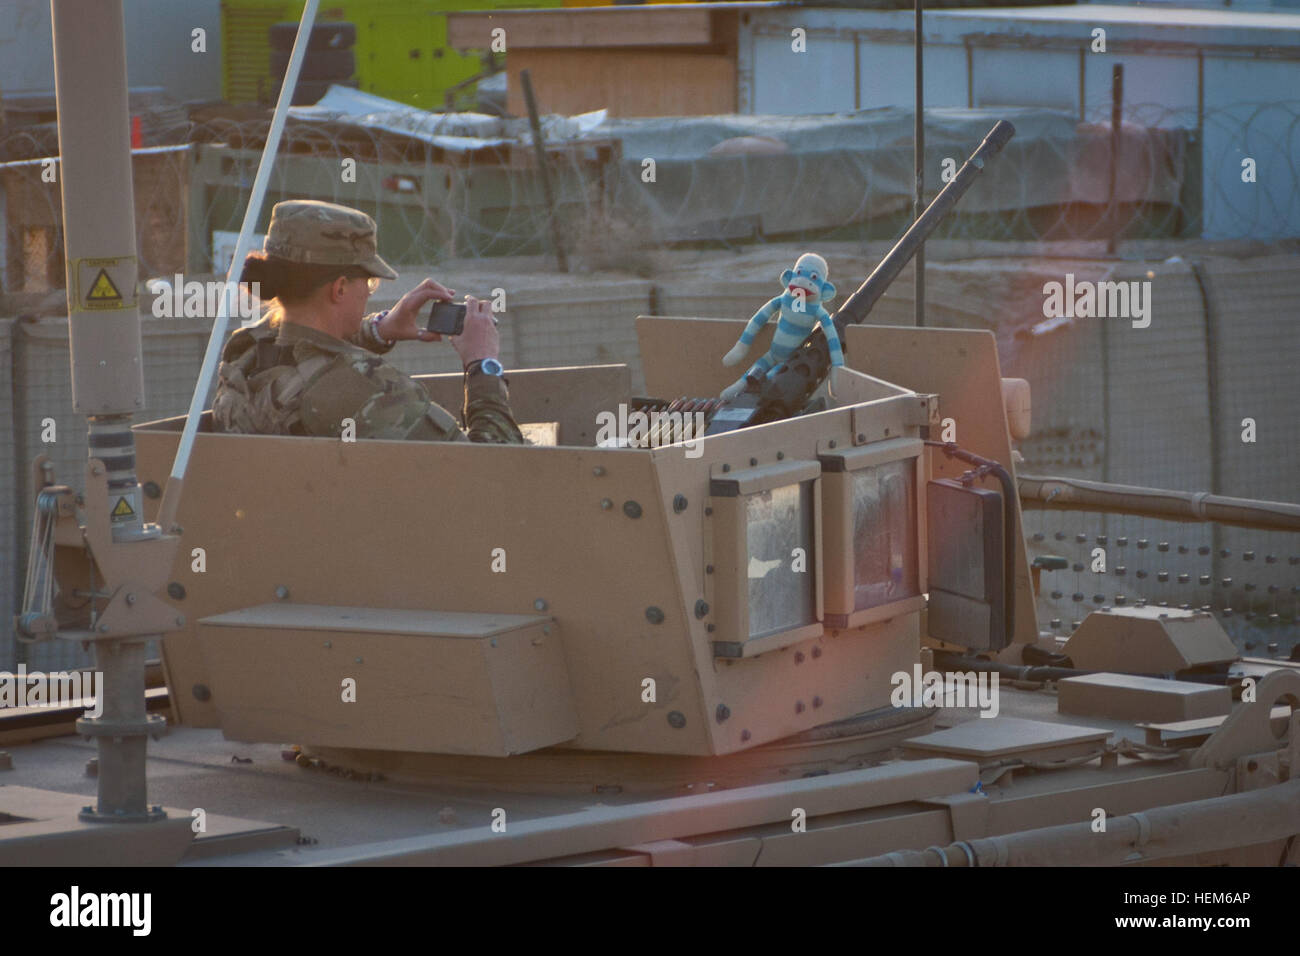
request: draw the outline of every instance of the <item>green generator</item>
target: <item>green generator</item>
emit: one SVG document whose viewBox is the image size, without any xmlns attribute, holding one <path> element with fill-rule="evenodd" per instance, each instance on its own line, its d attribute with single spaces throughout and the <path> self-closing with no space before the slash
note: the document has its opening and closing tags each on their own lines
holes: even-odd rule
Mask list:
<svg viewBox="0 0 1300 956">
<path fill-rule="evenodd" d="M 457 92 L 471 92 L 473 78 L 487 71 L 486 51 L 461 53 L 447 46 L 446 13 L 458 11 L 554 7 L 562 6 L 558 0 L 346 0 L 327 2 L 319 7 L 316 22 L 351 22 L 355 27 L 355 85 L 362 90 L 427 110 L 441 110 L 458 105 Z M 273 74 L 270 31 L 273 24 L 299 20 L 304 4 L 299 0 L 222 0 L 223 98 L 230 104 L 270 103 L 281 77 Z"/>
</svg>

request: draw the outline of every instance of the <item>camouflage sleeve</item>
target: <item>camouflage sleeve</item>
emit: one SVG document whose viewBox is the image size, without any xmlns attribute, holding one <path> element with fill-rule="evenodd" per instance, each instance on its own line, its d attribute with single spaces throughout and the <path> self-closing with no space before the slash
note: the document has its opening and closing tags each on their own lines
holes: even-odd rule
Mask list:
<svg viewBox="0 0 1300 956">
<path fill-rule="evenodd" d="M 376 334 L 374 324 L 371 320 L 380 313 L 375 313 L 364 317 L 360 326 L 356 332 L 346 340 L 351 344 L 380 355 L 387 354 L 397 343 L 390 344 L 383 340 Z"/>
<path fill-rule="evenodd" d="M 509 406 L 507 386 L 501 378 L 494 375 L 477 374 L 466 377 L 463 415 L 469 439 L 476 442 L 510 444 L 524 444 L 524 440 Z"/>
</svg>

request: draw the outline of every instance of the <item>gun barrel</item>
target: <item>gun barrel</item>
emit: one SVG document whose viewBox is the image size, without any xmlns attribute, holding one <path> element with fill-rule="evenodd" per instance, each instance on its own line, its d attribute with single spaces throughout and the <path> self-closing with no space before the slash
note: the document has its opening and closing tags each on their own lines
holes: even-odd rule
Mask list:
<svg viewBox="0 0 1300 956">
<path fill-rule="evenodd" d="M 999 120 L 953 178 L 938 194 L 886 255 L 858 289 L 833 316 L 838 331 L 842 332 L 845 325 L 862 322 L 885 290 L 896 278 L 924 241 L 973 183 L 987 161 L 996 155 L 1015 133 L 1014 125 L 1005 120 Z"/>
</svg>

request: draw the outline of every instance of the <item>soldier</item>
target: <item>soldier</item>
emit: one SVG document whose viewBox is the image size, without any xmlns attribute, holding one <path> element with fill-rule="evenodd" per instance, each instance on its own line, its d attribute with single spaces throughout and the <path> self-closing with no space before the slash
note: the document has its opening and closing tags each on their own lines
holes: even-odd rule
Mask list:
<svg viewBox="0 0 1300 956">
<path fill-rule="evenodd" d="M 377 254 L 375 220 L 355 209 L 318 201 L 286 201 L 275 205 L 263 252 L 247 256 L 240 281 L 260 283 L 261 296 L 277 303 L 258 324 L 235 332 L 225 346 L 213 408 L 214 429 L 220 432 L 341 437 L 347 419 L 353 421 L 355 438 L 471 441 L 522 444 L 523 439 L 509 407 L 507 387 L 498 357 L 499 340 L 489 303 L 469 297 L 463 334 L 450 339 L 465 368 L 464 432 L 450 413 L 430 401 L 420 385 L 379 358 L 399 340 L 438 341 L 442 336 L 417 328 L 421 311 L 433 300 L 450 301 L 455 292 L 429 278 L 402 297 L 390 311 L 364 316 L 366 300 L 381 278 L 395 279 L 399 275 Z"/>
</svg>

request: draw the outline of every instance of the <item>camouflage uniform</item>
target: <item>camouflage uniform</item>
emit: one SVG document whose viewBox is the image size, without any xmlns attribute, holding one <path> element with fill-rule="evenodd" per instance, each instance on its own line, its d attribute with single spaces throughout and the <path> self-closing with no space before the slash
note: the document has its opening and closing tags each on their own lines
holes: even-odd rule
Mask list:
<svg viewBox="0 0 1300 956">
<path fill-rule="evenodd" d="M 506 385 L 498 376 L 479 374 L 467 377 L 463 413 L 468 433 L 462 431 L 452 414 L 430 401 L 421 385 L 377 357 L 393 347 L 375 337 L 368 319 L 348 342 L 309 327 L 280 321 L 277 309 L 255 325 L 235 332 L 225 347 L 213 409 L 214 430 L 222 432 L 340 437 L 345 417 L 355 421 L 355 438 L 469 441 L 522 444 L 522 436 L 510 410 Z"/>
<path fill-rule="evenodd" d="M 356 438 L 471 441 L 522 444 L 522 436 L 509 408 L 507 387 L 501 377 L 479 373 L 466 377 L 464 413 L 468 436 L 449 412 L 430 402 L 422 386 L 378 358 L 393 347 L 380 338 L 369 316 L 348 342 L 308 326 L 281 321 L 283 311 L 275 309 L 255 325 L 235 332 L 224 349 L 213 413 L 216 432 L 341 437 L 344 419 L 353 419 Z M 289 200 L 275 205 L 264 246 L 266 255 L 311 266 L 358 267 L 373 276 L 395 279 L 399 276 L 377 253 L 375 220 L 358 210 L 314 200 Z"/>
</svg>

